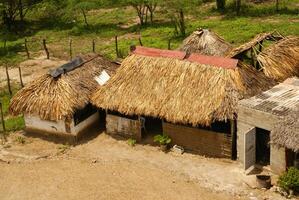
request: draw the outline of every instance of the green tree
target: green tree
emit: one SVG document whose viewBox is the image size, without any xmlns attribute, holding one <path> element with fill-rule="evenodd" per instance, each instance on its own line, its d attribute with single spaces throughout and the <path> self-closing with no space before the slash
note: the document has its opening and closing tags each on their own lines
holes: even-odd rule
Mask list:
<svg viewBox="0 0 299 200">
<path fill-rule="evenodd" d="M 96 0 L 69 0 L 67 4 L 67 9 L 70 14 L 73 15 L 77 12 L 79 11 L 82 15 L 84 20 L 85 25 L 88 26 L 89 26 L 88 20 L 87 17 L 87 12 L 92 9 L 96 8 L 102 3 Z"/>
</svg>

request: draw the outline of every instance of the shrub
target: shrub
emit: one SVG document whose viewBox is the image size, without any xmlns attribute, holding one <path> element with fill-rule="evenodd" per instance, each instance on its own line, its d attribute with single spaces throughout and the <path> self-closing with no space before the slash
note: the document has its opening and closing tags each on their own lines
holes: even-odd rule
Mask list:
<svg viewBox="0 0 299 200">
<path fill-rule="evenodd" d="M 287 191 L 292 190 L 296 192 L 299 192 L 299 169 L 298 169 L 294 167 L 290 167 L 288 171 L 283 174 L 279 177 L 278 185 Z"/>
<path fill-rule="evenodd" d="M 136 142 L 136 140 L 131 138 L 127 140 L 128 145 L 133 146 L 131 147 L 135 146 Z"/>
<path fill-rule="evenodd" d="M 168 138 L 170 137 L 164 134 L 160 134 L 162 135 L 158 135 L 154 136 L 154 142 L 157 142 L 161 145 L 166 145 L 171 143 L 171 138 Z"/>
</svg>

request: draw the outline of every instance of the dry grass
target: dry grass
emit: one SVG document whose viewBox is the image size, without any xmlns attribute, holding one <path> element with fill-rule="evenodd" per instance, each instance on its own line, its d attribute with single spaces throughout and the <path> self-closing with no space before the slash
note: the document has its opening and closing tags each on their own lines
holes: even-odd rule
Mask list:
<svg viewBox="0 0 299 200">
<path fill-rule="evenodd" d="M 257 45 L 262 45 L 262 44 L 264 40 L 268 40 L 277 41 L 283 38 L 284 37 L 277 32 L 275 31 L 273 32 L 257 34 L 253 39 L 246 43 L 241 45 L 240 46 L 233 49 L 227 54 L 227 57 L 234 58 L 240 58 L 244 53 L 253 48 Z M 259 50 L 255 49 L 253 49 L 257 51 Z"/>
<path fill-rule="evenodd" d="M 219 56 L 224 56 L 229 51 L 232 49 L 232 46 L 222 38 L 215 33 L 207 29 L 199 29 L 194 32 L 188 37 L 184 40 L 182 45 L 180 46 L 179 50 L 184 51 L 188 53 L 199 53 L 204 55 Z"/>
<path fill-rule="evenodd" d="M 274 129 L 271 133 L 271 142 L 279 146 L 284 147 L 291 149 L 295 151 L 299 151 L 299 119 L 299 110 L 296 111 L 281 120 L 280 121 L 274 128 Z"/>
<path fill-rule="evenodd" d="M 76 109 L 82 109 L 89 101 L 91 93 L 99 86 L 93 77 L 98 76 L 104 68 L 108 73 L 112 74 L 117 67 L 118 66 L 100 56 L 93 54 L 89 54 L 82 57 L 85 62 L 82 66 L 55 79 L 47 74 L 43 75 L 23 88 L 12 98 L 9 110 L 12 114 L 16 115 L 24 113 L 38 115 L 41 119 L 58 121 L 59 120 L 72 116 Z"/>
<path fill-rule="evenodd" d="M 276 44 L 272 45 L 266 49 L 260 54 L 258 55 L 257 59 L 265 74 L 269 77 L 274 79 L 278 81 L 283 81 L 289 77 L 295 76 L 299 76 L 299 37 L 291 36 L 283 39 L 277 42 Z"/>
<path fill-rule="evenodd" d="M 264 90 L 269 89 L 274 83 L 262 73 L 257 71 L 251 67 L 241 63 L 234 69 L 228 69 L 195 63 L 187 61 L 170 58 L 141 56 L 133 54 L 126 58 L 123 62 L 121 66 L 107 84 L 97 90 L 92 97 L 92 103 L 97 106 L 106 109 L 114 110 L 127 115 L 141 115 L 157 117 L 175 123 L 210 125 L 215 120 L 223 120 L 234 119 L 237 108 L 237 103 L 239 99 L 257 94 Z"/>
</svg>

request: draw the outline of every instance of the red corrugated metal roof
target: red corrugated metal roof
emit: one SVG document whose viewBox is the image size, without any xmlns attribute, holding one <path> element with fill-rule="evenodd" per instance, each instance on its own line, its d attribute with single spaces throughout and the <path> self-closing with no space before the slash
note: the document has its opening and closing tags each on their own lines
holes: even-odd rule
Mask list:
<svg viewBox="0 0 299 200">
<path fill-rule="evenodd" d="M 162 57 L 173 58 L 181 60 L 186 60 L 192 62 L 197 62 L 195 63 L 210 65 L 225 68 L 232 69 L 236 67 L 237 67 L 238 60 L 234 59 L 221 57 L 211 56 L 207 56 L 199 54 L 192 54 L 188 57 L 186 59 L 186 54 L 185 52 L 169 50 L 164 50 L 152 48 L 137 46 L 132 51 L 133 54 L 155 57 Z"/>
<path fill-rule="evenodd" d="M 210 56 L 209 56 L 198 54 L 192 54 L 186 59 L 191 62 L 196 62 L 202 64 L 210 65 L 225 68 L 232 69 L 236 67 L 237 67 L 238 61 L 239 60 L 227 58 L 222 57 Z"/>
<path fill-rule="evenodd" d="M 140 55 L 155 57 L 163 57 L 174 58 L 182 60 L 185 58 L 186 54 L 185 52 L 178 51 L 166 50 L 151 48 L 144 47 L 138 46 L 137 46 L 135 50 L 132 51 L 132 53 Z"/>
</svg>

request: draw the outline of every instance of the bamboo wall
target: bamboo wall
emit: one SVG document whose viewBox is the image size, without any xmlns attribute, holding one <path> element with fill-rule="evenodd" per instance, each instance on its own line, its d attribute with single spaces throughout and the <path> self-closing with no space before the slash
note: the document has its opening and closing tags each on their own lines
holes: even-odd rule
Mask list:
<svg viewBox="0 0 299 200">
<path fill-rule="evenodd" d="M 232 152 L 232 143 L 231 136 L 227 134 L 215 132 L 197 128 L 190 127 L 163 122 L 163 132 L 167 135 L 172 139 L 172 145 L 176 144 L 183 147 L 187 150 L 198 154 L 203 155 L 210 157 L 223 158 L 231 158 Z"/>
<path fill-rule="evenodd" d="M 106 119 L 106 130 L 107 134 L 109 134 L 113 136 L 119 136 L 125 138 L 130 138 L 135 139 L 138 141 L 142 140 L 141 139 L 141 124 L 139 120 L 128 119 L 128 118 L 117 116 L 118 115 L 107 114 Z"/>
</svg>

